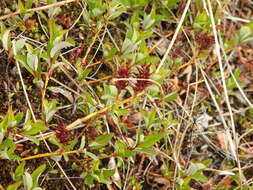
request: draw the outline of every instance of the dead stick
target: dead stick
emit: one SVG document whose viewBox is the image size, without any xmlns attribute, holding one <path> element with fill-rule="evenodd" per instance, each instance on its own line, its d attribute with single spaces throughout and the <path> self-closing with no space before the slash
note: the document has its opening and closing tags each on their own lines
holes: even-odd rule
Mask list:
<svg viewBox="0 0 253 190">
<path fill-rule="evenodd" d="M 97 38 L 100 33 L 101 29 L 102 31 L 103 26 L 100 26 L 100 27 L 96 33 L 89 47 L 88 48 L 84 57 L 82 60 L 82 63 L 85 64 L 86 62 L 86 58 L 87 60 L 88 55 L 96 41 Z"/>
<path fill-rule="evenodd" d="M 60 151 L 47 153 L 34 155 L 35 156 L 29 156 L 21 159 L 21 161 L 29 160 L 34 159 L 47 157 L 60 155 L 67 154 L 81 153 L 84 151 L 82 150 L 72 150 L 74 151 L 62 152 Z"/>
<path fill-rule="evenodd" d="M 109 79 L 111 79 L 113 77 L 110 75 L 96 80 L 92 80 L 87 82 L 88 84 L 92 84 L 103 81 Z"/>
<path fill-rule="evenodd" d="M 69 3 L 74 2 L 79 0 L 66 0 L 64 1 L 59 2 L 44 6 L 35 8 L 29 9 L 26 10 L 25 13 L 32 12 L 34 12 L 48 9 L 50 8 L 62 6 Z M 11 17 L 21 14 L 21 12 L 20 11 L 16 11 L 18 12 L 11 13 L 7 15 L 2 16 L 1 15 L 0 20 L 4 20 Z"/>
</svg>

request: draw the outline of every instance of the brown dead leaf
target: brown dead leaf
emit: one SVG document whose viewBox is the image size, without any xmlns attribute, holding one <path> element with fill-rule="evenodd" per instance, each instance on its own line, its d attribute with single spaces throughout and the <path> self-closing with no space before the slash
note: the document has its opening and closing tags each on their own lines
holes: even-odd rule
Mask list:
<svg viewBox="0 0 253 190">
<path fill-rule="evenodd" d="M 111 184 L 107 184 L 107 186 L 108 190 L 115 190 Z"/>
<path fill-rule="evenodd" d="M 170 189 L 168 188 L 172 186 L 170 181 L 164 177 L 156 177 L 154 180 L 156 183 L 164 185 L 159 189 L 163 190 L 165 190 Z"/>
<path fill-rule="evenodd" d="M 111 115 L 108 114 L 106 115 L 107 121 L 113 132 L 117 134 L 117 135 L 121 135 L 121 131 L 119 130 L 119 126 L 118 125 L 113 119 Z"/>
<path fill-rule="evenodd" d="M 108 164 L 109 169 L 115 169 L 115 172 L 111 178 L 113 183 L 120 189 L 122 188 L 121 178 L 119 173 L 118 170 L 116 162 L 114 157 L 110 158 L 110 160 Z"/>
<path fill-rule="evenodd" d="M 221 149 L 222 149 L 227 152 L 228 150 L 228 143 L 227 136 L 225 132 L 221 132 L 223 133 L 218 133 L 217 135 L 217 139 L 219 143 Z"/>
<path fill-rule="evenodd" d="M 185 68 L 182 74 L 182 75 L 186 75 L 187 81 L 187 83 L 189 83 L 191 78 L 192 70 L 192 66 L 190 65 L 186 67 L 186 70 Z"/>
<path fill-rule="evenodd" d="M 121 122 L 126 124 L 127 131 L 131 133 L 131 134 L 135 134 L 136 132 L 136 127 L 139 123 L 140 122 L 143 120 L 143 115 L 139 112 L 135 112 L 125 117 L 123 117 Z"/>
<path fill-rule="evenodd" d="M 253 147 L 248 147 L 248 148 L 241 146 L 239 146 L 240 149 L 249 154 L 253 154 Z"/>
<path fill-rule="evenodd" d="M 249 0 L 240 0 L 242 3 L 247 4 L 251 1 Z"/>
</svg>

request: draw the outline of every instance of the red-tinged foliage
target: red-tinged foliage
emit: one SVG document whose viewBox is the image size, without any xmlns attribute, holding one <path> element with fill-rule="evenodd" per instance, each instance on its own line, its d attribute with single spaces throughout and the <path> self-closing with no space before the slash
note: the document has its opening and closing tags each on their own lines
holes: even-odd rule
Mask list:
<svg viewBox="0 0 253 190">
<path fill-rule="evenodd" d="M 26 20 L 24 25 L 27 31 L 30 31 L 32 29 L 32 25 L 34 25 L 37 21 L 34 19 L 30 19 Z"/>
<path fill-rule="evenodd" d="M 173 85 L 173 82 L 169 81 L 164 81 L 163 85 L 162 86 L 163 90 L 167 93 L 171 93 L 173 89 L 175 89 L 176 88 L 174 83 Z"/>
<path fill-rule="evenodd" d="M 75 63 L 80 56 L 80 55 L 82 52 L 82 48 L 78 47 L 80 48 L 76 48 L 75 50 L 70 53 L 69 61 L 73 64 Z M 84 65 L 83 63 L 82 65 Z"/>
<path fill-rule="evenodd" d="M 122 65 L 124 66 L 119 66 L 114 76 L 114 78 L 118 79 L 123 78 L 130 78 L 131 76 L 131 67 L 127 65 Z M 124 80 L 119 80 L 115 82 L 115 85 L 119 91 L 124 89 L 128 86 L 129 82 L 130 81 Z"/>
<path fill-rule="evenodd" d="M 137 93 L 142 91 L 148 87 L 148 86 L 152 84 L 152 82 L 148 80 L 151 78 L 152 73 L 150 72 L 150 68 L 151 64 L 145 65 L 147 64 L 143 65 L 137 68 L 139 73 L 136 75 L 135 76 L 136 79 L 137 77 L 137 81 L 136 84 L 135 82 L 133 89 L 134 87 L 135 92 L 137 92 Z M 138 79 L 142 79 L 140 80 L 138 80 Z"/>
<path fill-rule="evenodd" d="M 182 58 L 182 61 L 185 62 L 187 61 L 187 57 L 183 51 L 181 50 L 183 49 L 177 48 L 173 48 L 175 49 L 171 50 L 171 53 L 170 53 L 172 57 L 172 58 L 177 59 L 178 58 Z"/>
<path fill-rule="evenodd" d="M 64 144 L 62 145 L 67 145 L 70 140 L 70 131 L 67 129 L 66 128 L 64 125 L 60 125 L 59 127 L 55 129 L 55 131 L 57 139 L 59 139 L 60 143 Z"/>
<path fill-rule="evenodd" d="M 251 60 L 243 64 L 243 69 L 247 72 L 253 73 L 253 60 Z"/>
<path fill-rule="evenodd" d="M 182 15 L 185 8 L 186 2 L 186 0 L 181 0 L 178 5 L 178 11 L 176 11 L 180 14 L 178 15 Z"/>
<path fill-rule="evenodd" d="M 196 37 L 196 41 L 199 45 L 200 46 L 200 50 L 206 50 L 210 48 L 213 44 L 214 43 L 214 39 L 213 36 L 204 34 L 197 34 Z"/>
<path fill-rule="evenodd" d="M 65 28 L 69 28 L 72 24 L 71 18 L 64 14 L 65 15 L 62 15 L 60 19 L 61 19 L 62 24 Z"/>
</svg>

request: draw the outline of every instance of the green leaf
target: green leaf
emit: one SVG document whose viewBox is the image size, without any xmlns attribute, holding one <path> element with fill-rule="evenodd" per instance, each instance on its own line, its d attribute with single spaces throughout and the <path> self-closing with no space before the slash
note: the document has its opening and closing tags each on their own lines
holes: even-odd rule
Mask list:
<svg viewBox="0 0 253 190">
<path fill-rule="evenodd" d="M 60 66 L 62 66 L 66 64 L 65 62 L 56 62 L 55 65 L 54 63 L 50 69 L 52 70 Z"/>
<path fill-rule="evenodd" d="M 3 149 L 9 148 L 10 147 L 14 145 L 14 143 L 12 139 L 8 138 L 4 140 L 0 145 L 0 150 Z"/>
<path fill-rule="evenodd" d="M 3 46 L 6 51 L 8 51 L 10 46 L 10 35 L 9 37 L 10 30 L 6 30 L 3 34 L 2 39 Z"/>
<path fill-rule="evenodd" d="M 102 169 L 102 173 L 105 178 L 111 177 L 115 172 L 115 169 Z"/>
<path fill-rule="evenodd" d="M 156 155 L 156 152 L 153 150 L 149 148 L 135 148 L 135 151 L 148 154 L 154 156 Z"/>
<path fill-rule="evenodd" d="M 111 20 L 115 19 L 119 16 L 124 12 L 125 12 L 126 9 L 123 7 L 119 6 L 114 2 L 109 2 L 107 3 L 111 6 L 110 7 L 108 11 L 108 19 Z"/>
<path fill-rule="evenodd" d="M 136 50 L 138 46 L 138 43 L 137 42 L 133 43 L 130 39 L 126 38 L 123 43 L 121 51 L 125 54 L 132 52 Z"/>
<path fill-rule="evenodd" d="M 172 101 L 176 99 L 177 98 L 177 94 L 178 93 L 175 92 L 171 93 L 167 95 L 166 95 L 164 100 L 166 101 L 164 102 L 168 102 L 167 103 Z"/>
<path fill-rule="evenodd" d="M 114 1 L 122 5 L 123 5 L 124 8 L 129 8 L 131 4 L 129 0 L 116 0 Z"/>
<path fill-rule="evenodd" d="M 23 180 L 24 186 L 26 190 L 31 190 L 33 186 L 33 180 L 31 176 L 28 172 L 25 172 L 24 176 L 23 174 Z"/>
<path fill-rule="evenodd" d="M 250 27 L 244 26 L 240 28 L 239 33 L 239 42 L 241 43 L 246 41 L 249 40 L 250 37 L 252 37 L 252 33 Z"/>
<path fill-rule="evenodd" d="M 116 141 L 115 145 L 116 147 L 116 151 L 121 155 L 125 157 L 130 157 L 134 155 L 134 152 L 130 150 L 127 149 L 127 145 L 124 143 L 120 141 Z"/>
<path fill-rule="evenodd" d="M 156 114 L 157 113 L 156 109 L 152 109 L 150 113 L 149 114 L 147 125 L 148 128 L 154 123 Z"/>
<path fill-rule="evenodd" d="M 27 63 L 27 57 L 24 55 L 16 55 L 14 58 L 22 64 L 27 70 L 29 72 L 33 75 L 34 73 L 32 67 L 30 67 Z"/>
<path fill-rule="evenodd" d="M 189 175 L 193 175 L 200 170 L 202 170 L 206 168 L 206 166 L 204 164 L 200 163 L 191 163 L 187 171 L 188 176 Z"/>
<path fill-rule="evenodd" d="M 72 45 L 72 44 L 68 42 L 60 42 L 56 44 L 55 44 L 53 48 L 52 48 L 50 52 L 50 56 L 51 58 L 55 56 L 59 51 L 67 47 L 73 46 Z"/>
<path fill-rule="evenodd" d="M 31 126 L 32 128 L 28 130 L 23 132 L 22 134 L 25 135 L 32 135 L 36 134 L 40 132 L 42 132 L 46 130 L 48 130 L 48 128 L 43 121 L 39 120 L 34 123 L 31 123 Z"/>
<path fill-rule="evenodd" d="M 202 173 L 201 171 L 196 173 L 192 176 L 190 176 L 194 179 L 202 182 L 207 182 L 208 180 L 208 179 L 205 175 L 204 177 L 203 171 Z"/>
<path fill-rule="evenodd" d="M 28 135 L 24 135 L 25 137 L 29 139 L 29 140 L 33 142 L 37 145 L 39 145 L 40 142 L 36 137 Z"/>
<path fill-rule="evenodd" d="M 90 92 L 85 91 L 83 92 L 87 102 L 92 105 L 96 104 L 95 103 L 95 102 L 92 97 L 89 93 Z"/>
<path fill-rule="evenodd" d="M 104 94 L 101 98 L 105 100 L 114 100 L 117 95 L 118 91 L 116 87 L 113 85 L 104 85 Z"/>
<path fill-rule="evenodd" d="M 199 12 L 194 21 L 193 27 L 194 26 L 196 28 L 209 29 L 210 25 L 210 19 L 206 12 L 201 12 L 200 14 Z"/>
<path fill-rule="evenodd" d="M 32 8 L 32 3 L 33 5 L 34 0 L 27 0 L 25 4 L 25 8 L 28 9 Z"/>
<path fill-rule="evenodd" d="M 92 185 L 94 182 L 94 177 L 92 175 L 88 174 L 85 178 L 85 184 L 90 185 Z"/>
<path fill-rule="evenodd" d="M 155 133 L 151 135 L 145 137 L 143 142 L 142 142 L 136 147 L 139 148 L 148 148 L 152 146 L 159 141 L 164 137 L 165 137 L 166 134 L 164 133 Z"/>
<path fill-rule="evenodd" d="M 4 116 L 0 124 L 0 130 L 1 132 L 5 132 L 7 130 L 8 126 L 8 115 L 7 115 L 5 116 Z M 1 146 L 1 142 L 0 144 Z"/>
<path fill-rule="evenodd" d="M 49 101 L 45 99 L 43 101 L 43 112 L 45 119 L 46 122 L 48 122 L 52 119 L 54 115 L 57 111 L 58 110 L 56 104 L 57 106 L 57 101 L 55 100 Z"/>
<path fill-rule="evenodd" d="M 79 148 L 81 150 L 83 150 L 85 146 L 85 138 L 86 140 L 85 136 L 82 136 L 81 141 Z"/>
<path fill-rule="evenodd" d="M 17 54 L 24 46 L 26 41 L 25 39 L 21 39 L 19 40 L 15 43 L 15 47 L 14 47 Z"/>
<path fill-rule="evenodd" d="M 36 187 L 31 190 L 43 190 L 43 189 L 39 187 Z"/>
<path fill-rule="evenodd" d="M 152 18 L 151 15 L 152 14 L 148 15 L 144 14 L 143 27 L 146 31 L 148 29 L 155 23 L 155 19 Z"/>
<path fill-rule="evenodd" d="M 16 168 L 14 176 L 14 180 L 17 181 L 22 179 L 22 174 L 23 176 L 25 166 L 25 162 L 23 162 Z"/>
<path fill-rule="evenodd" d="M 33 172 L 31 176 L 33 181 L 33 187 L 39 186 L 38 185 L 38 181 L 40 176 L 44 171 L 46 169 L 46 165 L 44 164 L 40 166 L 34 171 Z"/>
<path fill-rule="evenodd" d="M 180 0 L 167 0 L 167 4 L 168 8 L 175 8 L 175 7 Z"/>
<path fill-rule="evenodd" d="M 15 115 L 15 119 L 17 123 L 17 124 L 21 122 L 23 118 L 23 112 L 19 112 Z"/>
<path fill-rule="evenodd" d="M 249 23 L 248 22 L 246 26 L 250 28 L 252 32 L 253 30 L 253 21 L 252 19 Z"/>
<path fill-rule="evenodd" d="M 19 0 L 18 3 L 18 7 L 20 14 L 24 14 L 26 11 L 26 10 L 21 0 Z"/>
<path fill-rule="evenodd" d="M 1 30 L 1 38 L 3 34 L 6 30 L 6 28 L 4 24 L 2 23 L 4 22 L 0 22 Z"/>
<path fill-rule="evenodd" d="M 9 149 L 7 152 L 7 153 L 9 157 L 9 159 L 15 159 L 19 160 L 21 158 L 19 157 L 18 156 L 14 154 L 15 149 L 16 151 L 16 146 L 13 146 L 10 148 Z"/>
<path fill-rule="evenodd" d="M 56 32 L 57 34 L 57 26 L 56 25 L 53 17 L 50 17 L 49 22 L 49 27 L 50 31 L 49 29 L 50 33 L 50 44 L 53 44 L 53 42 L 55 38 Z"/>
<path fill-rule="evenodd" d="M 112 182 L 110 178 L 115 172 L 115 169 L 102 169 L 102 171 L 100 173 L 98 177 L 98 181 L 105 184 L 111 184 Z"/>
<path fill-rule="evenodd" d="M 4 133 L 2 132 L 0 132 L 0 144 L 1 144 L 4 138 Z"/>
<path fill-rule="evenodd" d="M 15 190 L 23 183 L 20 181 L 18 182 L 17 182 L 8 186 L 7 189 L 8 190 Z"/>
<path fill-rule="evenodd" d="M 27 64 L 28 64 L 31 69 L 32 67 L 32 69 L 35 73 L 38 69 L 38 56 L 35 54 L 27 53 Z"/>
<path fill-rule="evenodd" d="M 95 139 L 89 146 L 93 148 L 94 149 L 99 148 L 99 147 L 107 145 L 110 141 L 114 135 L 112 134 L 105 134 L 107 135 L 102 135 L 96 138 Z"/>
</svg>

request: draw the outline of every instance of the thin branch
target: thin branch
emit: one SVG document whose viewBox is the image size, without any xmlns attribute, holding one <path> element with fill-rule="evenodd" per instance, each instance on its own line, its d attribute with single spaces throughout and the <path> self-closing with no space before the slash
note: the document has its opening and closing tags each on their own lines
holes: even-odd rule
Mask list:
<svg viewBox="0 0 253 190">
<path fill-rule="evenodd" d="M 96 41 L 97 38 L 101 31 L 103 27 L 104 26 L 100 26 L 95 35 L 90 45 L 87 50 L 85 55 L 82 60 L 83 65 L 85 62 L 86 64 L 86 60 L 88 56 L 88 55 Z"/>
<path fill-rule="evenodd" d="M 67 0 L 59 2 L 44 6 L 30 9 L 27 9 L 25 13 L 34 12 L 38 11 L 45 10 L 55 7 L 63 6 L 63 5 L 77 1 L 79 0 Z M 0 20 L 4 20 L 17 15 L 21 14 L 21 12 L 20 11 L 16 11 L 18 12 L 11 13 L 0 17 Z"/>
<path fill-rule="evenodd" d="M 183 13 L 178 25 L 174 34 L 168 48 L 163 57 L 156 71 L 156 73 L 159 72 L 159 71 L 164 64 L 170 51 L 176 40 L 178 34 L 180 30 L 184 20 L 187 12 L 189 8 L 191 1 L 192 0 L 188 0 Z"/>
<path fill-rule="evenodd" d="M 47 153 L 34 155 L 35 156 L 29 156 L 21 159 L 21 161 L 25 161 L 28 160 L 41 158 L 60 155 L 66 154 L 64 155 L 70 154 L 81 153 L 84 151 L 82 150 L 74 150 L 72 151 L 64 152 L 60 151 Z"/>
<path fill-rule="evenodd" d="M 234 120 L 232 111 L 230 103 L 226 85 L 226 81 L 223 67 L 222 63 L 221 52 L 220 53 L 221 48 L 219 43 L 218 36 L 216 28 L 211 4 L 210 0 L 207 0 L 207 3 L 211 21 L 212 26 L 214 35 L 215 43 L 215 51 L 217 55 L 218 59 L 222 81 L 222 83 L 224 91 L 225 99 L 230 115 L 231 123 L 231 127 L 234 139 L 235 141 L 236 137 L 236 134 Z M 237 153 L 236 155 L 237 149 L 237 144 L 236 146 L 231 138 L 228 138 L 231 150 L 233 154 L 233 155 L 238 162 L 238 167 L 240 167 L 240 163 Z M 230 137 L 229 135 L 228 137 Z"/>
</svg>

